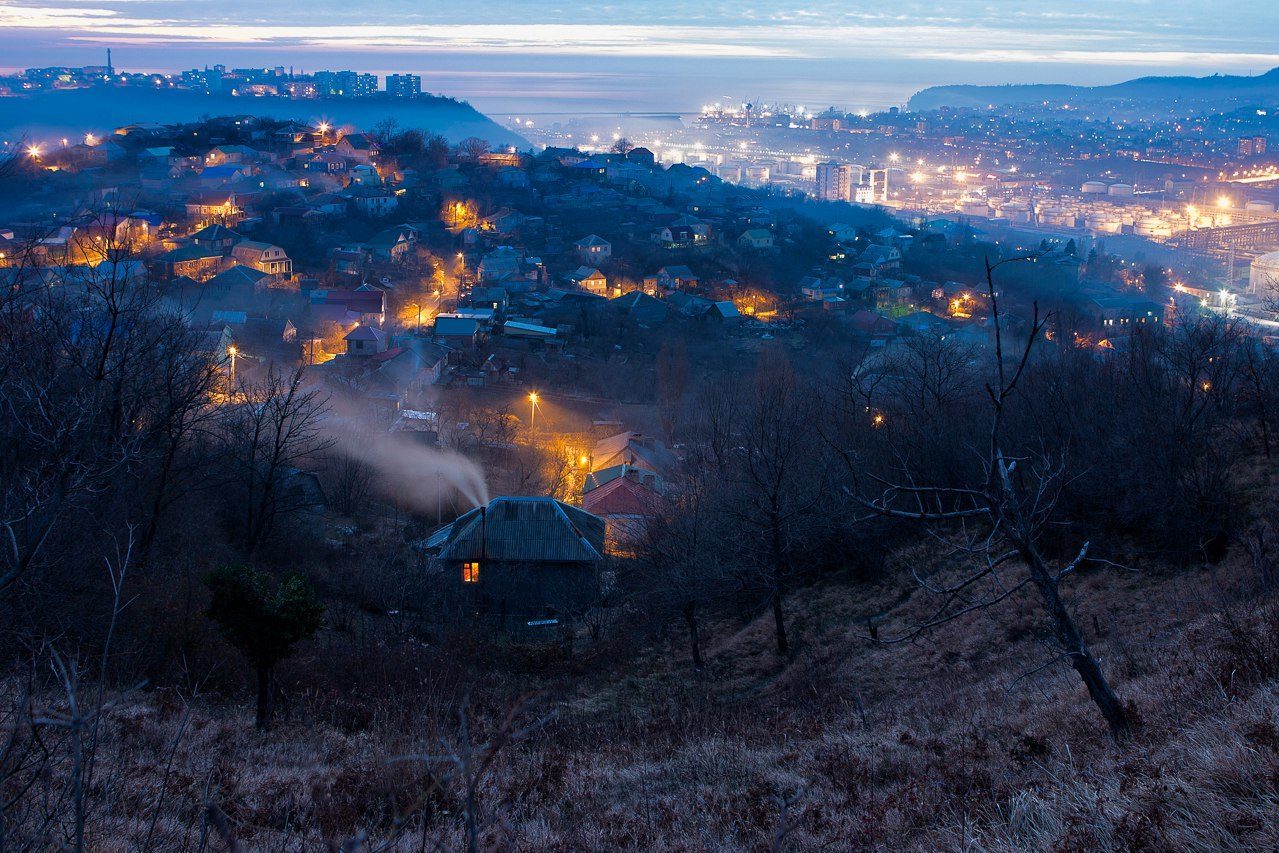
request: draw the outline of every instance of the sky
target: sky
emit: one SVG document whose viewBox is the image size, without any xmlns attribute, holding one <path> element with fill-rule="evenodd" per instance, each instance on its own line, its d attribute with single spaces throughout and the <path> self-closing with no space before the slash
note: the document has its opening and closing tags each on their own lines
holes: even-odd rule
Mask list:
<svg viewBox="0 0 1279 853">
<path fill-rule="evenodd" d="M 427 74 L 426 89 L 504 107 L 541 93 L 544 107 L 561 101 L 578 109 L 693 109 L 704 99 L 751 98 L 843 106 L 899 101 L 923 86 L 941 83 L 1061 82 L 1090 84 L 1115 82 L 1144 74 L 1258 73 L 1279 65 L 1279 3 L 1274 0 L 1076 0 L 1068 2 L 1041 0 L 811 0 L 797 3 L 713 0 L 690 3 L 600 3 L 536 0 L 354 2 L 337 0 L 0 0 L 0 67 L 101 63 L 109 45 L 120 69 L 169 71 L 215 63 L 240 66 L 348 67 L 379 72 L 406 70 Z"/>
</svg>

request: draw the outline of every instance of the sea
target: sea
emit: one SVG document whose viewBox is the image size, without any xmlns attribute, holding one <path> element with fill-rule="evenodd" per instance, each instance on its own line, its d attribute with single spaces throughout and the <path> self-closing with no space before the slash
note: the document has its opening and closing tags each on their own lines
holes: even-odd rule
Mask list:
<svg viewBox="0 0 1279 853">
<path fill-rule="evenodd" d="M 892 67 L 878 78 L 865 66 L 814 60 L 752 61 L 690 57 L 647 59 L 577 57 L 567 62 L 562 58 L 522 57 L 518 62 L 444 56 L 405 59 L 401 67 L 362 68 L 382 76 L 408 70 L 422 75 L 424 91 L 462 100 L 507 129 L 518 119 L 545 124 L 581 118 L 657 114 L 688 117 L 713 104 L 790 105 L 816 112 L 831 106 L 852 110 L 878 110 L 905 103 L 918 89 L 950 80 L 928 80 Z M 519 142 L 511 130 L 499 131 L 479 117 L 443 107 L 345 99 L 317 101 L 201 95 L 179 90 L 125 89 L 62 92 L 32 97 L 0 98 L 0 139 L 80 137 L 87 132 L 100 133 L 125 124 L 188 121 L 205 115 L 250 114 L 316 120 L 367 127 L 392 116 L 403 126 L 428 127 L 454 140 L 474 134 L 502 144 Z M 170 71 L 174 69 L 150 68 L 125 70 Z"/>
</svg>

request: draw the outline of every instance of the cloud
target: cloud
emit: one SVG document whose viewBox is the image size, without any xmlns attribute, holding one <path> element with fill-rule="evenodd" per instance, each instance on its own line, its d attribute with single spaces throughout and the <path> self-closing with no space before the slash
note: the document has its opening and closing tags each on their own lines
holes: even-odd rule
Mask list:
<svg viewBox="0 0 1279 853">
<path fill-rule="evenodd" d="M 1237 68 L 1275 61 L 1271 35 L 1279 25 L 1279 4 L 1261 0 L 1220 0 L 1213 5 L 1183 0 L 1120 3 L 1082 0 L 1066 5 L 1046 0 L 1022 0 L 1016 4 L 986 0 L 898 0 L 892 7 L 830 0 L 795 3 L 704 0 L 695 7 L 679 4 L 565 4 L 556 0 L 522 0 L 516 3 L 430 5 L 404 0 L 358 5 L 342 0 L 310 0 L 305 4 L 272 0 L 71 0 L 53 6 L 48 0 L 0 0 L 0 32 L 12 39 L 17 32 L 32 31 L 30 39 L 47 44 L 127 43 L 183 47 L 193 42 L 290 51 L 404 52 L 770 59 L 833 59 L 897 57 L 954 62 L 1168 66 Z"/>
</svg>

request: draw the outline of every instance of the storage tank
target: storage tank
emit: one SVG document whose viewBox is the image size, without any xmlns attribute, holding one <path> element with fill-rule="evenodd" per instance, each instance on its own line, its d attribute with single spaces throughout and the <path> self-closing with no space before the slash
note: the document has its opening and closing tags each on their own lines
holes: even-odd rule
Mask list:
<svg viewBox="0 0 1279 853">
<path fill-rule="evenodd" d="M 1085 227 L 1091 230 L 1104 233 L 1120 233 L 1122 222 L 1118 216 L 1103 214 L 1089 214 L 1085 219 Z"/>
<path fill-rule="evenodd" d="M 1087 181 L 1082 184 L 1081 191 L 1086 194 L 1105 194 L 1108 188 L 1107 184 L 1102 181 L 1091 180 L 1093 181 Z"/>
<path fill-rule="evenodd" d="M 1163 218 L 1156 216 L 1148 216 L 1140 218 L 1135 224 L 1134 229 L 1135 233 L 1141 236 L 1152 237 L 1166 237 L 1171 236 L 1171 227 Z"/>
<path fill-rule="evenodd" d="M 1029 222 L 1030 216 L 1030 208 L 1027 202 L 1019 200 L 1014 200 L 1005 204 L 1000 210 L 1000 215 L 1007 217 L 1011 222 L 1024 223 Z"/>
<path fill-rule="evenodd" d="M 1273 295 L 1279 292 L 1279 252 L 1273 252 L 1258 257 L 1252 263 L 1250 269 L 1249 284 L 1250 290 L 1254 293 L 1262 295 Z"/>
<path fill-rule="evenodd" d="M 1257 200 L 1248 201 L 1245 208 L 1247 212 L 1258 213 L 1275 213 L 1275 206 L 1272 202 Z"/>
<path fill-rule="evenodd" d="M 1108 195 L 1119 197 L 1131 197 L 1134 193 L 1134 187 L 1130 184 L 1117 183 L 1112 185 L 1108 188 Z"/>
</svg>

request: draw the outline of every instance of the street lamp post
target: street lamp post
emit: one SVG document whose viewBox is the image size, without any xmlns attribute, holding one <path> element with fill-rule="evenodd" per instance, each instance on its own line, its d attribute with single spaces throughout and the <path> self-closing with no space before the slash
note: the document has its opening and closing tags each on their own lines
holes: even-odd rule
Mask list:
<svg viewBox="0 0 1279 853">
<path fill-rule="evenodd" d="M 230 345 L 227 350 L 230 359 L 229 372 L 229 389 L 230 395 L 234 395 L 234 388 L 236 360 L 238 353 L 238 347 L 234 345 Z"/>
<path fill-rule="evenodd" d="M 537 392 L 530 392 L 528 399 L 530 403 L 530 430 L 535 429 L 535 422 L 536 408 L 539 398 Z"/>
</svg>

